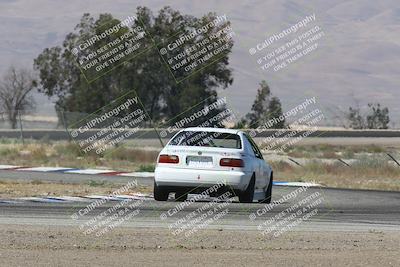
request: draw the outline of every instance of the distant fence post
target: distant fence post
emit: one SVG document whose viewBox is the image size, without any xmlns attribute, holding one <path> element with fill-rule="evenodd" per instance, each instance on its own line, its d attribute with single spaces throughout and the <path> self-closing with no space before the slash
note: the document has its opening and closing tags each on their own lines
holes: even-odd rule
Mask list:
<svg viewBox="0 0 400 267">
<path fill-rule="evenodd" d="M 296 165 L 301 166 L 303 166 L 298 162 L 293 159 L 289 158 L 288 159 L 296 164 Z"/>
<path fill-rule="evenodd" d="M 387 153 L 386 153 L 399 167 L 400 165 L 400 164 L 391 154 Z"/>
<path fill-rule="evenodd" d="M 21 116 L 21 112 L 20 110 L 16 111 L 18 112 L 18 115 L 20 127 L 20 136 L 22 143 L 23 144 L 24 144 L 23 129 Z"/>
<path fill-rule="evenodd" d="M 72 138 L 70 134 L 69 133 L 66 119 L 65 114 L 66 113 L 62 110 L 59 112 L 61 112 L 61 116 L 63 121 L 63 124 L 69 139 L 69 141 L 72 141 Z"/>
<path fill-rule="evenodd" d="M 338 157 L 338 161 L 339 161 L 345 165 L 349 167 L 351 166 L 343 160 L 339 158 Z"/>
</svg>

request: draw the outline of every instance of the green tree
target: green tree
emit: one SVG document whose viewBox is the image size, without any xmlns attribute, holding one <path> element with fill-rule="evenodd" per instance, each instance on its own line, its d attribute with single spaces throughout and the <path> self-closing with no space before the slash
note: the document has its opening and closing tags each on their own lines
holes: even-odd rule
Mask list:
<svg viewBox="0 0 400 267">
<path fill-rule="evenodd" d="M 216 16 L 213 12 L 199 18 L 183 14 L 169 7 L 163 7 L 155 17 L 147 7 L 137 7 L 137 19 L 132 27 L 143 26 L 150 38 L 146 39 L 146 45 L 152 47 L 145 53 L 120 65 L 111 72 L 88 84 L 77 65 L 72 50 L 78 44 L 97 33 L 104 31 L 104 25 L 114 25 L 120 22 L 110 14 L 102 14 L 96 19 L 89 14 L 84 14 L 72 33 L 67 34 L 62 45 L 45 49 L 34 61 L 34 68 L 39 71 L 41 91 L 50 97 L 57 96 L 56 109 L 60 110 L 90 113 L 104 106 L 114 99 L 128 91 L 135 89 L 152 119 L 156 121 L 164 121 L 179 114 L 202 101 L 204 106 L 214 101 L 217 97 L 216 88 L 225 88 L 233 82 L 231 71 L 228 67 L 229 56 L 233 44 L 230 40 L 228 48 L 217 62 L 197 72 L 189 78 L 179 83 L 175 81 L 159 54 L 155 45 L 170 38 L 175 35 L 187 33 L 214 20 Z M 182 50 L 216 32 L 231 23 L 227 22 L 222 25 L 217 25 L 207 32 L 202 34 L 192 43 L 187 43 L 178 49 Z M 105 39 L 95 43 L 98 48 L 104 46 L 109 40 Z"/>
<path fill-rule="evenodd" d="M 276 118 L 278 122 L 275 123 L 273 127 L 274 128 L 284 128 L 285 126 L 285 119 L 283 116 L 282 108 L 281 103 L 278 97 L 274 96 L 270 99 L 270 100 L 268 104 L 268 114 L 266 119 L 268 120 L 274 118 Z M 283 120 L 280 119 L 283 118 Z"/>
<path fill-rule="evenodd" d="M 252 106 L 251 111 L 251 112 L 246 115 L 246 118 L 249 124 L 253 127 L 258 127 L 258 124 L 264 119 L 268 109 L 269 99 L 271 93 L 268 84 L 264 80 L 260 83 L 260 87 L 257 91 L 257 94 Z"/>
<path fill-rule="evenodd" d="M 278 97 L 271 95 L 271 91 L 266 81 L 263 80 L 260 84 L 260 88 L 258 88 L 256 97 L 253 103 L 251 110 L 236 126 L 239 128 L 247 127 L 250 128 L 256 128 L 262 125 L 268 121 L 275 118 L 277 122 L 271 128 L 285 128 L 285 119 L 281 120 L 277 118 L 283 118 L 281 103 Z"/>
<path fill-rule="evenodd" d="M 388 129 L 388 124 L 390 120 L 389 115 L 389 111 L 387 107 L 383 108 L 382 109 L 379 103 L 369 103 L 368 106 L 370 108 L 370 112 L 367 116 L 366 119 L 367 123 L 367 127 L 370 129 Z"/>
<path fill-rule="evenodd" d="M 389 109 L 386 107 L 382 108 L 379 103 L 369 103 L 368 106 L 369 109 L 366 115 L 361 114 L 360 108 L 349 107 L 349 111 L 347 115 L 347 120 L 348 118 L 350 124 L 350 128 L 357 129 L 388 129 L 388 123 L 390 122 L 389 113 Z"/>
<path fill-rule="evenodd" d="M 360 112 L 360 108 L 355 108 L 349 107 L 349 111 L 347 115 L 347 119 L 349 120 L 350 124 L 350 128 L 355 129 L 364 129 L 365 127 L 365 120 L 361 114 Z"/>
</svg>

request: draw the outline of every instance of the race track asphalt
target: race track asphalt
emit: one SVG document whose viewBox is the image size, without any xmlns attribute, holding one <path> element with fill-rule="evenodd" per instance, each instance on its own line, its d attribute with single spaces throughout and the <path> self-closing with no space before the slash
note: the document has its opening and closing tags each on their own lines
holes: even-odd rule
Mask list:
<svg viewBox="0 0 400 267">
<path fill-rule="evenodd" d="M 390 192 L 366 190 L 358 190 L 323 188 L 308 188 L 294 197 L 290 192 L 299 192 L 299 187 L 273 186 L 273 208 L 265 212 L 266 204 L 260 203 L 254 203 L 246 204 L 240 203 L 235 199 L 225 207 L 229 210 L 223 217 L 206 226 L 206 228 L 217 229 L 260 230 L 259 225 L 271 218 L 276 218 L 283 212 L 287 216 L 293 215 L 297 211 L 292 207 L 312 195 L 318 197 L 305 204 L 306 207 L 318 198 L 322 200 L 314 206 L 306 208 L 304 214 L 316 208 L 318 212 L 289 230 L 308 231 L 352 231 L 379 230 L 400 231 L 400 192 Z M 40 203 L 27 201 L 5 202 L 0 200 L 0 224 L 43 225 L 59 225 L 76 227 L 116 205 L 117 201 L 108 201 L 85 215 L 75 220 L 70 217 L 74 214 L 85 208 L 90 202 Z M 198 201 L 190 204 L 182 210 L 174 214 L 174 209 L 181 203 L 171 200 L 164 202 L 157 202 L 151 198 L 136 204 L 139 213 L 122 223 L 120 227 L 152 227 L 169 228 L 181 218 L 186 218 L 192 213 L 205 205 L 209 200 Z M 128 177 L 117 177 L 50 173 L 25 173 L 25 179 L 40 179 L 70 181 L 86 179 L 113 179 L 114 182 L 123 184 L 132 179 Z M 23 175 L 8 171 L 0 171 L 0 177 L 15 178 L 24 179 Z M 138 183 L 142 185 L 152 185 L 152 178 L 138 178 Z M 165 219 L 160 219 L 160 216 L 165 216 Z M 254 219 L 249 219 L 253 215 Z"/>
</svg>

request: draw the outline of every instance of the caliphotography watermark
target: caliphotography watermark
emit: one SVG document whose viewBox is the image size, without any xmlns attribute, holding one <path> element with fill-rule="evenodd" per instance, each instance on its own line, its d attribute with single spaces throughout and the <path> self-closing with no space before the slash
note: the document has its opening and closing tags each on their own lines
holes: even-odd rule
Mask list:
<svg viewBox="0 0 400 267">
<path fill-rule="evenodd" d="M 144 200 L 143 199 L 135 200 L 127 195 L 128 191 L 138 186 L 138 182 L 134 179 L 122 187 L 114 191 L 107 196 L 95 200 L 86 206 L 78 210 L 78 211 L 71 215 L 71 219 L 75 221 L 80 221 L 79 230 L 85 235 L 92 235 L 99 237 L 107 233 L 136 216 L 140 213 L 140 208 Z M 117 200 L 114 205 L 108 207 L 106 204 L 113 200 Z M 97 213 L 96 210 L 101 208 L 105 210 Z"/>
<path fill-rule="evenodd" d="M 168 224 L 168 228 L 171 232 L 173 236 L 182 237 L 186 238 L 192 236 L 200 230 L 206 229 L 209 225 L 214 223 L 226 216 L 229 212 L 229 206 L 232 202 L 233 195 L 229 190 L 222 191 L 220 190 L 227 187 L 226 182 L 221 181 L 198 194 L 193 195 L 192 197 L 182 202 L 178 202 L 178 204 L 160 215 L 160 219 L 164 221 L 174 221 Z M 205 201 L 200 206 L 196 205 L 197 208 L 192 211 L 187 211 L 195 202 L 200 203 L 199 201 Z M 211 200 L 210 195 L 216 195 Z"/>
<path fill-rule="evenodd" d="M 325 117 L 322 111 L 318 106 L 315 97 L 307 98 L 299 104 L 278 117 L 274 117 L 262 122 L 257 128 L 253 129 L 249 132 L 250 136 L 254 138 L 257 137 L 261 139 L 259 143 L 260 149 L 264 152 L 274 152 L 281 153 L 298 143 L 303 139 L 310 136 L 319 130 L 319 126 Z M 270 130 L 283 123 L 287 125 L 282 129 Z"/>
<path fill-rule="evenodd" d="M 233 45 L 233 38 L 235 34 L 225 14 L 220 16 L 216 16 L 213 20 L 199 26 L 194 27 L 176 36 L 171 38 L 164 42 L 157 45 L 160 54 L 170 70 L 176 81 L 179 82 L 185 79 L 193 73 L 217 61 L 229 52 Z"/>
<path fill-rule="evenodd" d="M 70 135 L 79 146 L 81 150 L 84 154 L 93 153 L 99 155 L 109 151 L 125 140 L 134 136 L 141 129 L 143 124 L 149 121 L 147 114 L 142 106 L 138 97 L 135 92 L 130 92 L 121 97 L 99 111 L 92 114 L 70 125 L 68 128 Z"/>
<path fill-rule="evenodd" d="M 146 32 L 138 19 L 134 16 L 129 16 L 117 23 L 107 24 L 103 25 L 104 30 L 80 41 L 71 49 L 71 53 L 75 56 L 79 67 L 87 80 L 91 82 L 102 76 L 124 62 L 146 51 L 151 48 L 150 43 L 147 38 Z"/>
<path fill-rule="evenodd" d="M 310 186 L 314 182 L 312 182 L 299 187 L 270 204 L 265 205 L 249 215 L 249 220 L 257 222 L 261 219 L 262 223 L 258 223 L 257 228 L 263 236 L 271 235 L 274 237 L 278 237 L 284 233 L 293 229 L 300 224 L 321 213 L 319 209 L 324 200 L 322 193 L 316 190 L 312 192 L 308 193 Z M 292 203 L 287 207 L 285 207 L 285 203 Z"/>
<path fill-rule="evenodd" d="M 169 135 L 176 132 L 181 129 L 189 127 L 212 127 L 221 128 L 228 127 L 234 125 L 238 118 L 231 106 L 229 104 L 226 97 L 223 97 L 215 99 L 210 103 L 206 105 L 206 101 L 203 101 L 188 110 L 179 116 L 172 119 L 165 123 L 158 126 L 158 128 L 164 128 L 160 132 L 160 136 L 164 138 Z"/>
<path fill-rule="evenodd" d="M 316 20 L 316 13 L 306 16 L 301 20 L 280 32 L 273 34 L 253 47 L 249 49 L 249 54 L 252 56 L 257 56 L 257 63 L 262 70 L 265 71 L 273 70 L 275 72 L 279 71 L 296 62 L 302 58 L 316 50 L 320 45 L 320 40 L 325 34 L 321 27 L 318 25 L 314 25 Z"/>
</svg>

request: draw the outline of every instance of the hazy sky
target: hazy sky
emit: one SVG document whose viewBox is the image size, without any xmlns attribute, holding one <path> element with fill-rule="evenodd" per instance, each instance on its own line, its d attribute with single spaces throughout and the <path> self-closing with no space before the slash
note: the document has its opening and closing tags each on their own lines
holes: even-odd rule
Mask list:
<svg viewBox="0 0 400 267">
<path fill-rule="evenodd" d="M 100 1 L 90 0 L 86 1 L 36 0 L 32 1 L 0 0 L 0 49 L 0 73 L 4 72 L 10 64 L 31 67 L 33 60 L 44 48 L 59 45 L 64 40 L 66 33 L 71 32 L 84 12 L 88 12 L 94 15 L 108 12 L 120 19 L 135 13 L 136 7 L 142 5 L 149 7 L 154 13 L 167 4 L 183 13 L 201 16 L 211 11 L 227 15 L 236 34 L 230 65 L 233 71 L 234 83 L 224 91 L 237 113 L 244 114 L 250 109 L 259 82 L 264 79 L 269 83 L 273 93 L 281 99 L 285 109 L 291 108 L 310 96 L 315 96 L 328 118 L 326 124 L 341 123 L 333 118 L 357 102 L 363 107 L 369 102 L 378 102 L 390 108 L 390 114 L 396 127 L 400 127 L 400 81 L 399 77 L 400 51 L 400 10 L 398 1 L 375 1 L 359 0 L 341 1 L 337 0 L 325 1 L 293 1 L 285 0 L 233 1 L 229 0 L 219 1 L 131 1 Z M 310 27 L 318 26 L 324 34 L 318 41 L 318 48 L 277 72 L 270 70 L 261 70 L 256 59 L 269 49 L 259 50 L 255 56 L 250 55 L 249 50 L 272 35 L 281 32 L 304 18 L 315 13 L 315 21 L 310 23 Z M 38 98 L 40 113 L 52 113 L 53 108 L 50 100 Z M 283 44 L 295 36 L 294 34 L 275 43 Z"/>
</svg>

